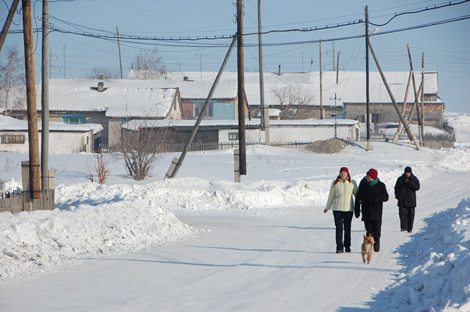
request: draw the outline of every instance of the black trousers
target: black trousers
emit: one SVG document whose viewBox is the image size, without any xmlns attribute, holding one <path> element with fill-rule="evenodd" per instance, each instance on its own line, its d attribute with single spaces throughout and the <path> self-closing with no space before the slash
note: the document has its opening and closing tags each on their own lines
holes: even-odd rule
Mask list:
<svg viewBox="0 0 470 312">
<path fill-rule="evenodd" d="M 400 225 L 402 231 L 405 231 L 412 232 L 415 214 L 415 207 L 399 207 L 399 211 Z"/>
<path fill-rule="evenodd" d="M 351 244 L 351 224 L 353 216 L 353 211 L 348 212 L 338 211 L 333 211 L 334 220 L 336 229 L 336 246 L 337 250 L 343 250 L 343 247 L 350 248 Z M 344 242 L 343 239 L 343 230 L 344 232 Z"/>
<path fill-rule="evenodd" d="M 363 220 L 367 234 L 372 234 L 373 237 L 376 242 L 379 241 L 379 240 L 381 236 L 381 220 Z"/>
</svg>

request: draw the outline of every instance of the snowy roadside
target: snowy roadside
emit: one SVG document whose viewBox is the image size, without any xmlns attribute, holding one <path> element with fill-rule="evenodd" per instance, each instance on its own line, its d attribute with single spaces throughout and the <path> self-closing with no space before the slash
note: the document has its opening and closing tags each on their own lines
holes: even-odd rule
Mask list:
<svg viewBox="0 0 470 312">
<path fill-rule="evenodd" d="M 68 259 L 88 255 L 125 253 L 151 245 L 159 245 L 192 234 L 194 230 L 179 221 L 172 213 L 157 207 L 152 201 L 121 201 L 113 203 L 104 203 L 97 205 L 81 204 L 72 211 L 62 210 L 27 212 L 14 214 L 8 213 L 0 213 L 0 220 L 1 227 L 0 236 L 0 282 L 35 271 L 40 271 L 52 264 L 56 264 Z"/>
<path fill-rule="evenodd" d="M 373 301 L 369 303 L 372 311 L 423 311 L 424 307 L 428 311 L 470 311 L 470 257 L 470 197 L 462 200 L 457 207 L 436 213 L 424 220 L 426 225 L 422 231 L 412 236 L 411 240 L 397 248 L 396 252 L 399 256 L 398 261 L 404 266 L 395 278 L 395 282 L 376 295 Z"/>
</svg>

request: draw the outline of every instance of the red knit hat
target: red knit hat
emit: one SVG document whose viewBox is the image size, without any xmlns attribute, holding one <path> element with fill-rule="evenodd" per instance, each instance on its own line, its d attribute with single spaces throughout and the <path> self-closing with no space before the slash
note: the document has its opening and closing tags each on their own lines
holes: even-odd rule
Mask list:
<svg viewBox="0 0 470 312">
<path fill-rule="evenodd" d="M 347 173 L 349 177 L 349 171 L 347 167 L 341 167 L 339 171 L 340 173 L 344 171 L 347 172 Z"/>
<path fill-rule="evenodd" d="M 367 171 L 367 176 L 368 176 L 375 180 L 376 178 L 377 180 L 378 175 L 378 171 L 376 169 L 372 168 Z"/>
</svg>

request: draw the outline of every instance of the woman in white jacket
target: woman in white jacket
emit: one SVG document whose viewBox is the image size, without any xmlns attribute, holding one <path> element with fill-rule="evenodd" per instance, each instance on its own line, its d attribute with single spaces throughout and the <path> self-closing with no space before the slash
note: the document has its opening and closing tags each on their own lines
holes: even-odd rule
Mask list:
<svg viewBox="0 0 470 312">
<path fill-rule="evenodd" d="M 331 209 L 333 210 L 333 213 L 336 230 L 336 253 L 343 253 L 343 251 L 350 252 L 351 242 L 351 224 L 353 216 L 354 203 L 353 198 L 357 191 L 357 185 L 355 181 L 351 179 L 348 168 L 346 167 L 342 167 L 337 178 L 332 182 L 329 193 L 328 199 L 324 213 Z M 343 229 L 344 231 L 344 242 L 343 239 Z"/>
</svg>

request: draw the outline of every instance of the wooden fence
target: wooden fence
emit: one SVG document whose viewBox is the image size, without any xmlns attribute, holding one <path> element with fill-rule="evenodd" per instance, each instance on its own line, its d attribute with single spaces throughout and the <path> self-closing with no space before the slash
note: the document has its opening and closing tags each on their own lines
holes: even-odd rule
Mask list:
<svg viewBox="0 0 470 312">
<path fill-rule="evenodd" d="M 29 193 L 23 193 L 19 195 L 14 195 L 9 197 L 1 198 L 0 201 L 0 212 L 4 212 L 8 211 L 12 213 L 15 213 L 23 211 L 46 210 L 50 210 L 54 209 L 55 191 L 53 190 L 48 190 L 41 193 L 41 198 L 31 200 Z"/>
</svg>

